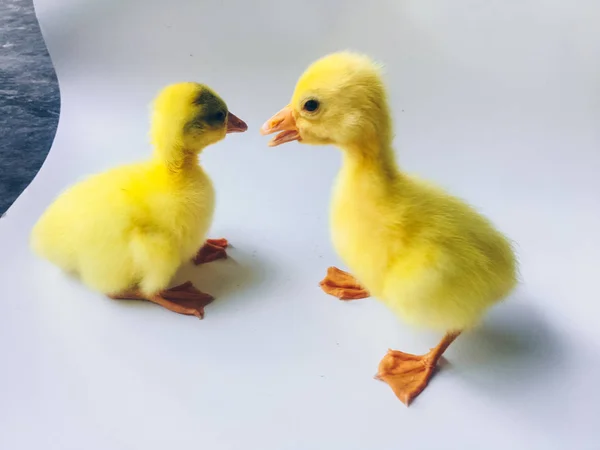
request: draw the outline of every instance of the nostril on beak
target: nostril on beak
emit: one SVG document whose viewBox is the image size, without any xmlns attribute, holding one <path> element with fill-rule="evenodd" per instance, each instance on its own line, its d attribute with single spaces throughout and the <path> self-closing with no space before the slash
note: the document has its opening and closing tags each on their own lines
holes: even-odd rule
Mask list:
<svg viewBox="0 0 600 450">
<path fill-rule="evenodd" d="M 266 133 L 270 133 L 274 128 L 278 126 L 283 122 L 283 121 L 282 117 L 278 119 L 273 119 L 267 122 L 262 126 L 261 131 L 261 132 Z"/>
<path fill-rule="evenodd" d="M 285 120 L 282 118 L 278 118 L 280 119 L 276 119 L 272 121 L 271 120 L 270 127 L 273 128 L 278 126 Z"/>
</svg>

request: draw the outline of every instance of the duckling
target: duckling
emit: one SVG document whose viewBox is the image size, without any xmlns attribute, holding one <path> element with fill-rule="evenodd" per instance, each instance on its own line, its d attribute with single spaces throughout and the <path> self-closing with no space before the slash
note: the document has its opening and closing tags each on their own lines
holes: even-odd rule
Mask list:
<svg viewBox="0 0 600 450">
<path fill-rule="evenodd" d="M 350 273 L 331 266 L 321 284 L 323 291 L 344 300 L 354 300 L 373 296 L 381 300 L 400 317 L 411 324 L 444 332 L 442 341 L 425 355 L 414 355 L 390 349 L 380 363 L 377 378 L 388 383 L 398 398 L 408 406 L 426 387 L 442 354 L 462 332 L 476 326 L 486 311 L 509 294 L 517 284 L 517 265 L 511 243 L 484 217 L 463 201 L 430 184 L 404 172 L 397 165 L 392 145 L 393 125 L 380 66 L 366 55 L 350 52 L 338 52 L 323 57 L 308 67 L 298 80 L 290 103 L 261 127 L 262 135 L 278 133 L 268 144 L 274 146 L 293 141 L 311 145 L 331 144 L 343 150 L 343 162 L 334 187 L 330 215 L 331 236 L 334 247 Z"/>
<path fill-rule="evenodd" d="M 203 318 L 205 307 L 214 297 L 197 289 L 189 282 L 167 289 L 172 278 L 182 263 L 193 258 L 196 265 L 226 257 L 227 240 L 223 239 L 210 240 L 199 250 L 211 225 L 215 203 L 215 192 L 211 181 L 199 164 L 199 155 L 204 148 L 220 141 L 229 133 L 246 131 L 248 125 L 228 110 L 226 103 L 210 87 L 194 82 L 184 82 L 165 87 L 155 98 L 151 124 L 151 138 L 155 153 L 149 160 L 119 167 L 92 176 L 66 190 L 44 212 L 32 230 L 31 245 L 35 253 L 70 273 L 76 274 L 85 285 L 114 299 L 148 300 L 175 312 Z"/>
</svg>

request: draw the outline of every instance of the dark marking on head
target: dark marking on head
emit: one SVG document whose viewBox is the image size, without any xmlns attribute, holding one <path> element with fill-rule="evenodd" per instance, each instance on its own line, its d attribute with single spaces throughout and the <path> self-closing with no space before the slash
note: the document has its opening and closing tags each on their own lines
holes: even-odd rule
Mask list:
<svg viewBox="0 0 600 450">
<path fill-rule="evenodd" d="M 205 129 L 206 128 L 206 124 L 203 118 L 201 117 L 195 117 L 195 118 L 186 123 L 184 127 L 184 132 L 189 132 L 193 130 L 197 131 L 201 131 Z"/>
<path fill-rule="evenodd" d="M 194 104 L 198 105 L 199 106 L 203 106 L 210 103 L 215 101 L 218 100 L 216 96 L 210 91 L 206 89 L 200 87 L 200 91 L 199 93 L 194 100 Z"/>
<path fill-rule="evenodd" d="M 197 117 L 192 121 L 198 125 L 206 124 L 211 127 L 219 128 L 225 124 L 228 113 L 227 107 L 223 100 L 207 89 L 202 89 L 201 91 L 194 100 L 194 104 L 195 104 L 201 107 L 201 111 Z M 204 128 L 199 126 L 195 128 Z"/>
</svg>

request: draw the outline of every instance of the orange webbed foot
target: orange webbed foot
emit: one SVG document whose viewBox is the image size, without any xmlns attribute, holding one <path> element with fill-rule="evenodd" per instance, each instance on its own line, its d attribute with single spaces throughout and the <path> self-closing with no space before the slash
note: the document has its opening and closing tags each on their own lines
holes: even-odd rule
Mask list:
<svg viewBox="0 0 600 450">
<path fill-rule="evenodd" d="M 327 276 L 320 282 L 320 286 L 324 292 L 337 298 L 346 301 L 367 298 L 370 296 L 369 292 L 359 284 L 357 280 L 350 274 L 335 267 L 329 267 L 327 271 Z"/>
<path fill-rule="evenodd" d="M 425 389 L 436 370 L 439 361 L 442 355 L 447 348 L 456 338 L 461 333 L 457 332 L 453 332 L 447 334 L 437 346 L 424 355 L 416 355 L 394 350 L 389 350 L 380 363 L 378 372 L 375 376 L 376 379 L 386 382 L 391 388 L 397 397 L 407 406 Z"/>
<path fill-rule="evenodd" d="M 227 258 L 226 248 L 229 246 L 227 239 L 222 238 L 220 239 L 208 239 L 204 245 L 193 259 L 194 264 L 198 265 L 215 261 L 221 259 Z"/>
<path fill-rule="evenodd" d="M 432 362 L 428 355 L 415 355 L 393 350 L 389 350 L 380 363 L 378 372 L 375 378 L 385 382 L 390 386 L 397 397 L 407 406 L 424 390 L 433 374 L 436 366 Z"/>
<path fill-rule="evenodd" d="M 189 281 L 151 296 L 146 296 L 138 290 L 132 290 L 108 296 L 113 299 L 147 300 L 160 305 L 167 309 L 180 314 L 189 315 L 193 315 L 201 319 L 204 317 L 204 307 L 211 303 L 215 298 L 211 295 L 200 291 L 194 287 Z"/>
</svg>

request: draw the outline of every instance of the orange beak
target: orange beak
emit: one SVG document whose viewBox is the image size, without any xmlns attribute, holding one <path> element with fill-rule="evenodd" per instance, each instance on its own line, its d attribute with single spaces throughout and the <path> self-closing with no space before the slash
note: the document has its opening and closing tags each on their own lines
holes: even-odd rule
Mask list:
<svg viewBox="0 0 600 450">
<path fill-rule="evenodd" d="M 232 113 L 228 111 L 226 133 L 246 132 L 247 128 L 247 124 Z"/>
<path fill-rule="evenodd" d="M 288 105 L 272 117 L 261 127 L 260 131 L 262 135 L 267 135 L 278 132 L 278 134 L 267 144 L 271 147 L 274 147 L 284 143 L 301 140 L 298 128 L 292 112 L 292 108 Z"/>
</svg>

